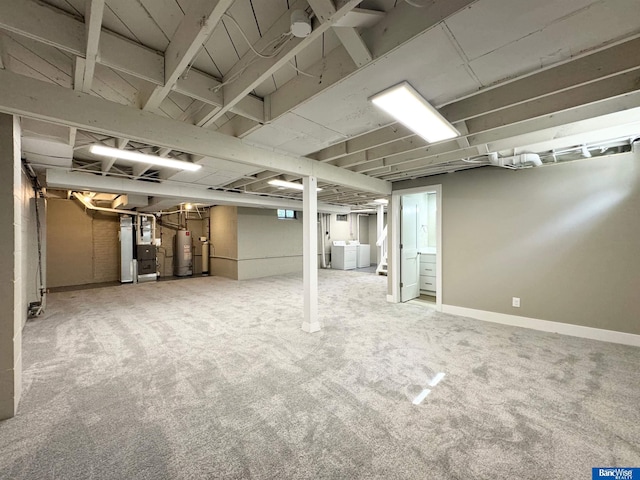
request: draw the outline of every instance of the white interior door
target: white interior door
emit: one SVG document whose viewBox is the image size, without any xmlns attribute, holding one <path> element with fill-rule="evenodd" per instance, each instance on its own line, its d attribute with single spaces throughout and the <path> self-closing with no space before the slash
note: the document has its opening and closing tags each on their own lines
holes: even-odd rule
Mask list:
<svg viewBox="0 0 640 480">
<path fill-rule="evenodd" d="M 401 260 L 400 264 L 401 292 L 401 301 L 404 302 L 418 297 L 420 293 L 419 276 L 419 252 L 418 233 L 419 219 L 418 198 L 414 195 L 406 195 L 401 197 L 401 225 L 400 252 Z"/>
</svg>

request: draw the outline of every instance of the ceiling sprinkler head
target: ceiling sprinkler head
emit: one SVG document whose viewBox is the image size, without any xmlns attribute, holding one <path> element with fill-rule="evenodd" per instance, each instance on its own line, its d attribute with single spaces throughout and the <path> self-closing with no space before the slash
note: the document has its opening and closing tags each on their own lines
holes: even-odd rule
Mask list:
<svg viewBox="0 0 640 480">
<path fill-rule="evenodd" d="M 308 14 L 303 10 L 294 10 L 291 15 L 291 33 L 296 37 L 300 38 L 304 38 L 308 36 L 312 31 L 311 22 Z"/>
</svg>

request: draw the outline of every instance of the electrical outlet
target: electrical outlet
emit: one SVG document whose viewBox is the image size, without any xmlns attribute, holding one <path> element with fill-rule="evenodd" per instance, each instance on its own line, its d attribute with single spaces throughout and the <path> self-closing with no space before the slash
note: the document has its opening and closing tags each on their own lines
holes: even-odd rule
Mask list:
<svg viewBox="0 0 640 480">
<path fill-rule="evenodd" d="M 520 298 L 518 297 L 512 297 L 512 307 L 520 308 Z"/>
</svg>

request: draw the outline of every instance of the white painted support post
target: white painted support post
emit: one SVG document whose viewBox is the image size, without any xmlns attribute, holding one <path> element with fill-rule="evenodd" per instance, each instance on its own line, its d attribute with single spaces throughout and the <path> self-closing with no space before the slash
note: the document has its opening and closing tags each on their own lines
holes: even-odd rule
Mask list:
<svg viewBox="0 0 640 480">
<path fill-rule="evenodd" d="M 380 238 L 383 232 L 384 226 L 384 205 L 381 204 L 377 206 L 377 217 L 376 239 Z M 380 265 L 382 258 L 382 253 L 383 247 L 378 245 L 377 252 L 377 265 Z"/>
<path fill-rule="evenodd" d="M 303 192 L 303 271 L 304 293 L 304 320 L 302 326 L 303 331 L 311 333 L 321 330 L 321 325 L 318 319 L 318 238 L 317 215 L 317 178 L 313 176 L 305 176 L 303 180 L 304 191 Z"/>
<path fill-rule="evenodd" d="M 23 202 L 21 180 L 21 139 L 19 119 L 11 115 L 0 114 L 0 190 L 0 203 L 3 207 L 0 213 L 0 284 L 0 349 L 0 420 L 15 416 L 21 393 L 22 356 L 21 352 L 23 320 L 26 320 L 26 307 L 24 311 L 22 268 L 23 263 L 22 240 L 22 208 Z"/>
</svg>

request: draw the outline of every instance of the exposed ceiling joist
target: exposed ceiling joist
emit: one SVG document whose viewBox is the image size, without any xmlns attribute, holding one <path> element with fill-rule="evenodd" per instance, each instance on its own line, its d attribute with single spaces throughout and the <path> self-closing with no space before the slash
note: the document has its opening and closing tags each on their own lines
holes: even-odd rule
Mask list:
<svg viewBox="0 0 640 480">
<path fill-rule="evenodd" d="M 459 11 L 473 4 L 476 0 L 432 0 L 427 6 L 418 9 L 404 2 L 400 3 L 385 15 L 376 25 L 361 32 L 362 40 L 370 51 L 373 61 L 384 56 Z M 268 96 L 267 120 L 273 121 L 302 103 L 311 99 L 333 85 L 345 79 L 358 70 L 358 66 L 351 61 L 351 57 L 344 48 L 336 48 L 320 61 L 305 69 L 309 74 L 322 77 L 322 83 L 311 77 L 299 75 Z"/>
<path fill-rule="evenodd" d="M 76 68 L 82 66 L 82 71 L 76 74 L 76 80 L 74 83 L 74 89 L 87 93 L 91 92 L 96 63 L 99 50 L 99 44 L 105 1 L 106 0 L 88 0 L 86 3 L 85 24 L 86 30 L 86 47 L 84 61 L 76 64 Z"/>
<path fill-rule="evenodd" d="M 177 92 L 201 101 L 214 107 L 215 112 L 222 106 L 223 102 L 222 92 L 218 88 L 222 83 L 207 74 L 191 68 L 188 73 L 178 78 L 177 82 L 174 89 Z M 231 112 L 256 121 L 257 122 L 264 122 L 264 105 L 263 100 L 252 95 L 248 95 L 238 103 L 235 107 L 231 109 Z"/>
<path fill-rule="evenodd" d="M 480 145 L 487 144 L 488 151 L 495 151 L 506 150 L 532 144 L 599 130 L 604 128 L 633 123 L 637 123 L 640 115 L 640 90 L 632 93 L 571 109 L 547 115 L 530 120 L 469 136 L 470 145 Z"/>
<path fill-rule="evenodd" d="M 51 8 L 34 0 L 22 0 L 18 2 L 11 0 L 0 0 L 0 29 L 8 31 L 53 46 L 78 57 L 84 58 L 86 45 L 85 34 L 85 26 L 83 22 L 57 9 Z M 100 36 L 100 54 L 95 61 L 105 66 L 162 87 L 165 83 L 164 65 L 165 61 L 164 56 L 152 50 L 123 38 L 107 30 L 102 30 Z M 176 86 L 176 91 L 216 107 L 221 107 L 223 103 L 222 94 L 216 95 L 215 89 L 221 82 L 213 77 L 192 68 L 187 79 L 179 80 Z M 255 97 L 248 96 L 239 101 L 230 112 L 260 121 L 264 121 L 264 110 L 262 100 Z M 204 88 L 201 83 L 207 83 Z"/>
<path fill-rule="evenodd" d="M 451 122 L 457 122 L 479 116 L 526 102 L 574 88 L 577 86 L 605 79 L 610 76 L 615 75 L 640 68 L 640 36 L 619 44 L 614 45 L 529 75 L 504 83 L 441 107 L 438 111 Z"/>
<path fill-rule="evenodd" d="M 373 59 L 372 55 L 358 31 L 352 27 L 334 27 L 334 31 L 344 47 L 351 57 L 355 64 L 358 68 L 370 63 Z"/>
<path fill-rule="evenodd" d="M 640 89 L 640 37 L 630 40 L 518 79 L 510 81 L 444 106 L 440 110 L 464 132 L 464 139 L 472 146 L 487 142 L 472 142 L 471 138 L 493 129 L 498 129 L 522 122 L 624 95 Z M 385 129 L 380 136 L 370 133 L 324 149 L 309 156 L 318 159 L 329 159 L 330 163 L 362 173 L 376 175 L 384 172 L 386 168 L 403 164 L 409 169 L 409 163 L 464 148 L 467 144 L 460 146 L 459 140 L 430 145 L 416 135 L 403 136 L 401 130 L 397 140 L 388 141 L 394 136 Z M 361 151 L 356 145 L 370 147 Z"/>
<path fill-rule="evenodd" d="M 239 138 L 243 138 L 259 128 L 261 124 L 242 116 L 235 116 L 216 130 L 219 132 Z"/>
<path fill-rule="evenodd" d="M 165 52 L 164 77 L 164 85 L 156 87 L 144 104 L 144 109 L 153 110 L 159 107 L 162 102 L 168 95 L 175 85 L 178 79 L 193 61 L 220 21 L 223 15 L 235 0 L 219 0 L 215 2 L 208 0 L 197 0 L 191 4 L 173 36 Z"/>
<path fill-rule="evenodd" d="M 333 160 L 348 155 L 354 154 L 379 146 L 399 140 L 415 136 L 415 133 L 401 124 L 395 123 L 353 138 L 333 145 L 313 153 L 309 157 L 324 162 Z"/>
<path fill-rule="evenodd" d="M 335 26 L 337 22 L 334 22 L 334 31 L 345 48 L 352 58 L 356 66 L 360 67 L 365 65 L 372 60 L 371 53 L 362 39 L 356 28 L 349 26 L 343 26 L 339 27 Z M 332 0 L 308 0 L 311 7 L 319 21 L 323 23 L 332 18 L 336 11 L 334 6 Z"/>
<path fill-rule="evenodd" d="M 633 92 L 640 89 L 640 69 L 610 77 L 563 91 L 481 116 L 467 120 L 466 124 L 471 135 L 537 117 L 600 101 Z"/>
<path fill-rule="evenodd" d="M 85 57 L 86 40 L 85 27 L 83 22 L 57 9 L 49 7 L 33 0 L 24 0 L 17 2 L 10 0 L 0 0 L 0 28 L 55 47 L 79 57 Z M 110 32 L 103 30 L 101 34 L 101 48 L 98 60 L 101 64 L 146 80 L 158 85 L 164 84 L 164 57 L 151 50 L 122 38 Z"/>
<path fill-rule="evenodd" d="M 246 177 L 235 181 L 225 186 L 225 188 L 230 189 L 241 189 L 246 186 L 259 182 L 266 179 L 277 177 L 280 173 L 269 171 L 264 171 L 256 174 L 250 177 Z"/>
<path fill-rule="evenodd" d="M 399 155 L 407 154 L 409 152 L 420 150 L 428 150 L 436 148 L 441 148 L 442 143 L 431 145 L 419 136 L 413 135 L 413 136 L 405 138 L 363 151 L 345 156 L 331 162 L 333 164 L 343 168 L 350 168 L 385 158 L 390 158 Z M 454 145 L 455 141 L 446 142 Z"/>
<path fill-rule="evenodd" d="M 238 139 L 173 120 L 160 117 L 152 113 L 117 104 L 47 83 L 2 70 L 0 74 L 0 83 L 4 86 L 0 91 L 0 111 L 79 128 L 111 136 L 128 139 L 151 145 L 169 148 L 188 153 L 219 158 L 301 176 L 314 176 L 323 181 L 387 195 L 392 190 L 389 183 L 307 158 L 290 156 L 251 146 Z"/>
<path fill-rule="evenodd" d="M 615 105 L 624 105 L 623 109 L 635 108 L 635 99 L 640 91 L 640 70 L 629 72 L 539 99 L 466 121 L 469 130 L 466 139 L 471 148 L 461 148 L 457 139 L 428 146 L 420 145 L 420 139 L 415 136 L 416 144 L 409 143 L 414 139 L 406 139 L 400 142 L 374 148 L 366 152 L 370 156 L 362 160 L 353 155 L 343 157 L 334 163 L 340 166 L 349 168 L 354 171 L 376 176 L 390 171 L 410 170 L 422 166 L 427 159 L 433 160 L 437 163 L 483 154 L 472 147 L 488 144 L 489 140 L 503 142 L 513 134 L 517 135 L 530 134 L 539 129 L 561 126 L 568 119 L 566 123 L 585 120 L 595 111 L 598 116 L 616 112 Z"/>
<path fill-rule="evenodd" d="M 264 51 L 285 33 L 290 31 L 290 12 L 288 11 L 280 17 L 253 47 L 250 51 L 241 58 L 224 77 L 223 88 L 224 106 L 213 114 L 206 112 L 197 120 L 197 125 L 208 126 L 220 118 L 241 100 L 278 70 L 283 67 L 299 53 L 319 38 L 337 21 L 358 5 L 361 0 L 340 0 L 340 5 L 330 18 L 316 26 L 308 36 L 302 39 L 290 36 L 281 51 L 274 58 L 264 58 L 256 56 L 253 50 L 260 52 Z M 290 10 L 304 9 L 307 3 L 305 0 L 298 0 L 291 5 Z"/>
<path fill-rule="evenodd" d="M 78 190 L 85 190 L 110 193 L 145 195 L 149 196 L 175 198 L 177 203 L 184 201 L 199 203 L 223 205 L 231 205 L 264 208 L 282 208 L 298 210 L 302 210 L 303 202 L 296 200 L 250 194 L 215 191 L 191 184 L 141 182 L 124 178 L 104 177 L 83 173 L 49 169 L 46 173 L 47 185 L 51 188 L 60 188 Z M 326 213 L 349 213 L 350 207 L 331 205 L 319 202 L 318 211 Z"/>
<path fill-rule="evenodd" d="M 598 130 L 613 129 L 620 126 L 631 125 L 630 133 L 639 129 L 640 90 L 630 94 L 556 113 L 551 114 L 467 137 L 471 147 L 460 149 L 456 141 L 445 142 L 434 146 L 427 151 L 418 151 L 415 155 L 401 154 L 392 159 L 385 159 L 381 167 L 369 170 L 367 174 L 385 178 L 392 173 L 401 176 L 415 176 L 427 166 L 449 162 L 489 152 L 509 150 L 538 143 L 553 142 L 562 143 L 583 134 L 592 134 Z"/>
<path fill-rule="evenodd" d="M 374 10 L 359 8 L 355 8 L 346 15 L 336 22 L 333 27 L 369 28 L 379 22 L 386 14 L 385 12 Z"/>
</svg>

